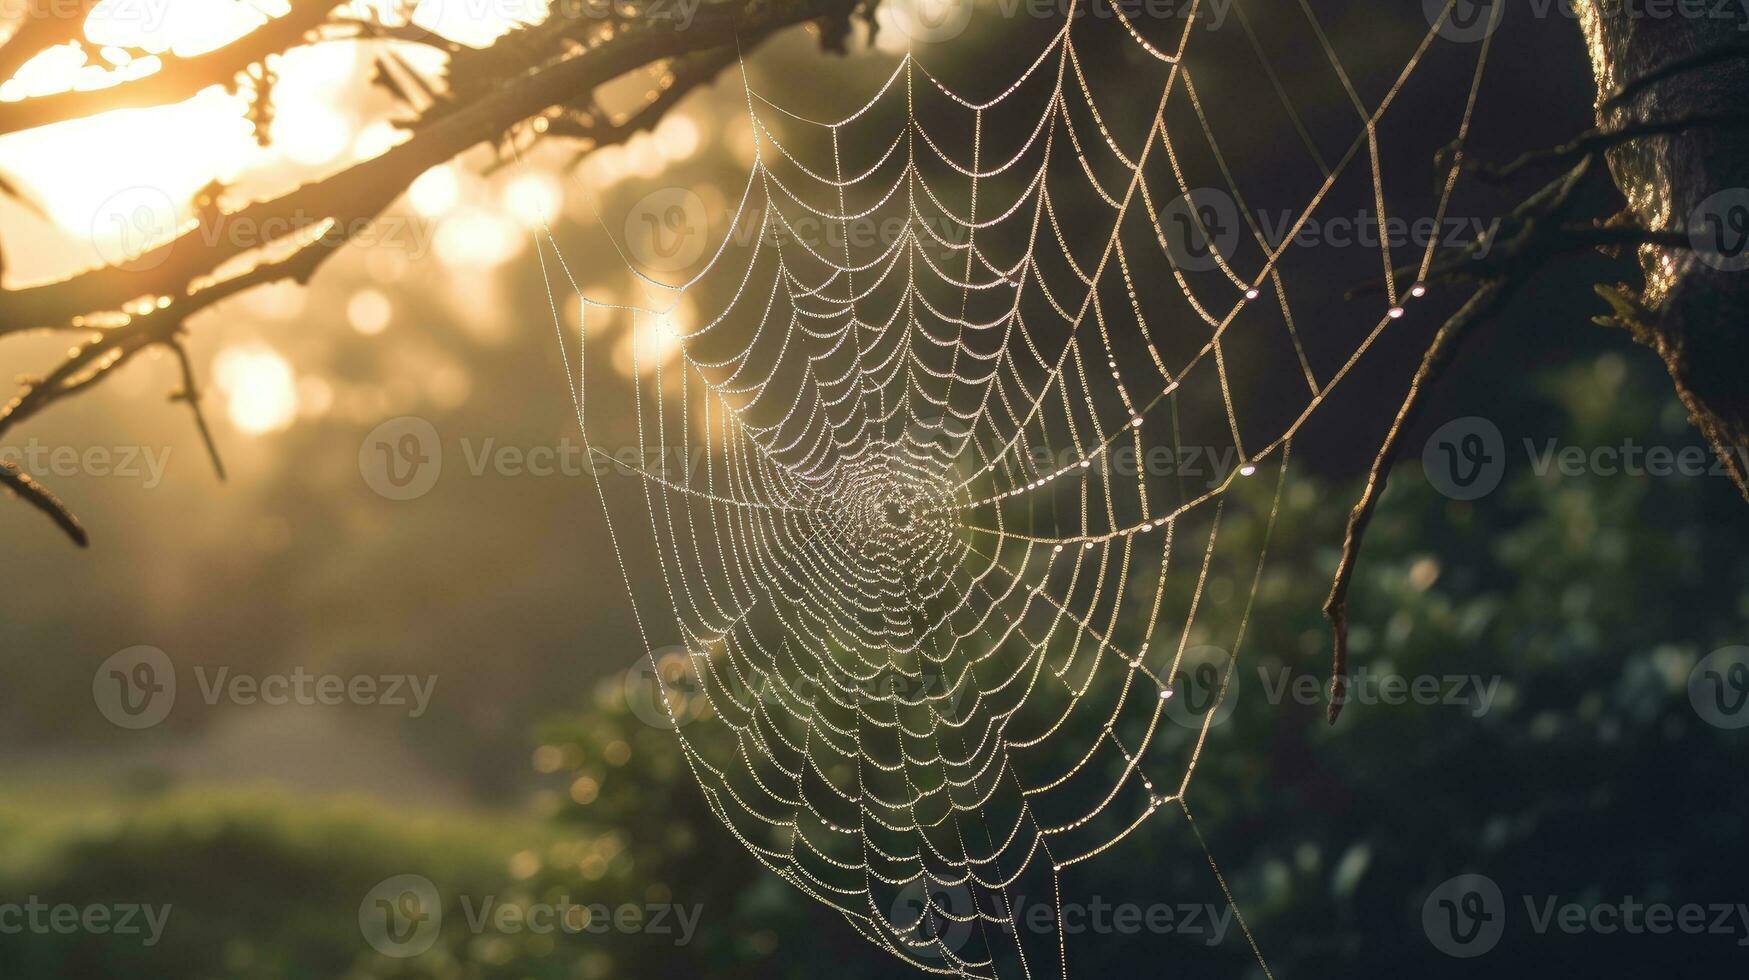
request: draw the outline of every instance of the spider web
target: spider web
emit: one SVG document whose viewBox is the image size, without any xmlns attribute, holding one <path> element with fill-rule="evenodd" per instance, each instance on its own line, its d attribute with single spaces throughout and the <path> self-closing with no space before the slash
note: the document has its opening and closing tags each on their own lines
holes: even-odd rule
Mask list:
<svg viewBox="0 0 1749 980">
<path fill-rule="evenodd" d="M 1278 2 L 1270 24 L 1294 17 L 1350 108 L 1348 144 L 1321 151 L 1242 5 L 1233 9 L 1268 87 L 1249 123 L 1299 135 L 1269 167 L 1294 174 L 1270 186 L 1297 201 L 1287 234 L 1261 228 L 1191 72 L 1200 7 L 1166 24 L 1070 16 L 1019 75 L 978 98 L 956 91 L 908 54 L 860 109 L 834 122 L 808 119 L 757 92 L 741 70 L 754 156 L 726 233 L 689 279 L 668 283 L 627 263 L 647 300 L 609 303 L 585 296 L 549 229 L 538 244 L 550 299 L 560 284 L 581 302 L 577 335 L 568 339 L 556 298 L 552 313 L 586 446 L 635 445 L 638 480 L 596 484 L 663 710 L 712 811 L 753 857 L 895 955 L 931 972 L 968 976 L 1069 976 L 1074 955 L 1061 927 L 1066 877 L 1165 816 L 1185 819 L 1234 913 L 1233 896 L 1193 819 L 1188 796 L 1217 711 L 1185 704 L 1186 672 L 1212 672 L 1216 704 L 1225 697 L 1251 615 L 1296 433 L 1423 287 L 1400 281 L 1389 241 L 1370 252 L 1385 280 L 1382 301 L 1348 332 L 1319 324 L 1311 345 L 1290 299 L 1295 237 L 1348 179 L 1360 181 L 1381 220 L 1387 213 L 1380 124 L 1452 12 L 1448 3 L 1379 96 L 1365 101 L 1309 4 Z M 589 382 L 607 374 L 599 338 L 612 330 L 651 331 L 675 345 L 674 359 L 631 346 L 630 413 L 618 379 L 610 412 L 588 402 Z M 1120 32 L 1131 51 L 1119 85 L 1098 95 L 1082 51 L 1094 32 Z M 1200 445 L 1235 463 L 1217 480 L 1198 482 L 1146 462 Z M 1047 937 L 1019 926 L 1014 909 L 1021 895 L 1047 895 L 1058 913 Z M 1482 42 L 1468 94 L 1450 112 L 1458 141 L 1467 134 L 1488 46 Z M 1232 506 L 1255 512 L 1261 531 L 1230 543 L 1219 534 Z M 1443 220 L 1458 172 L 1437 173 L 1435 220 Z M 1266 975 L 1268 964 L 1240 913 L 1242 934 Z M 634 583 L 660 577 L 659 603 Z M 1436 243 L 1416 257 L 1425 276 Z"/>
</svg>

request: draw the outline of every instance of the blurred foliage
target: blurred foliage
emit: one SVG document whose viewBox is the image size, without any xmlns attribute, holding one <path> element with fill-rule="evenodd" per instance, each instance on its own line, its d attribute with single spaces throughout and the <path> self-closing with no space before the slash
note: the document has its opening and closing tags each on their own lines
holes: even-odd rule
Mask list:
<svg viewBox="0 0 1749 980">
<path fill-rule="evenodd" d="M 1742 901 L 1749 737 L 1706 725 L 1688 702 L 1690 669 L 1712 649 L 1742 642 L 1749 608 L 1749 512 L 1722 478 L 1535 474 L 1524 442 L 1694 444 L 1649 358 L 1610 354 L 1549 374 L 1540 389 L 1493 404 L 1511 459 L 1503 487 L 1473 504 L 1441 498 L 1405 459 L 1370 534 L 1352 600 L 1356 670 L 1501 678 L 1493 707 L 1351 704 L 1336 726 L 1324 724 L 1322 703 L 1268 703 L 1257 671 L 1324 677 L 1328 639 L 1319 612 L 1351 490 L 1289 480 L 1230 718 L 1215 728 L 1189 797 L 1202 830 L 1276 976 L 1466 976 L 1625 975 L 1712 976 L 1744 954 L 1733 936 L 1534 935 L 1522 900 L 1721 902 Z M 401 812 L 372 806 L 184 791 L 146 801 L 8 802 L 0 807 L 0 894 L 59 902 L 172 902 L 175 908 L 162 944 L 149 949 L 121 937 L 0 935 L 6 977 L 814 977 L 827 970 L 841 980 L 902 975 L 903 969 L 755 863 L 710 815 L 669 734 L 637 720 L 615 676 L 586 709 L 539 726 L 532 764 L 552 784 L 535 798 L 536 818 Z M 1065 886 L 1130 902 L 1219 901 L 1206 856 L 1183 820 L 1166 811 L 1108 862 Z M 459 898 L 702 907 L 696 936 L 470 933 Z M 1158 976 L 1164 963 L 1203 977 L 1259 973 L 1245 938 L 1235 929 L 1216 947 L 1170 936 L 1071 938 L 1069 975 Z M 1441 881 L 1467 871 L 1494 877 L 1508 898 L 1504 943 L 1478 962 L 1447 958 L 1421 931 L 1422 901 Z M 358 904 L 377 881 L 404 872 L 425 875 L 445 898 L 442 936 L 434 950 L 405 960 L 378 955 L 360 938 Z M 1224 533 L 1256 541 L 1256 520 Z"/>
</svg>

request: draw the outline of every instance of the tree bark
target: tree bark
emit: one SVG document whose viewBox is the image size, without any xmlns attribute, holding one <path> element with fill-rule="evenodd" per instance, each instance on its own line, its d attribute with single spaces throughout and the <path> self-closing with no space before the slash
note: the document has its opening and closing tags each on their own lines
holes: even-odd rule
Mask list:
<svg viewBox="0 0 1749 980">
<path fill-rule="evenodd" d="M 1645 277 L 1643 289 L 1620 292 L 1614 321 L 1660 355 L 1692 420 L 1711 443 L 1745 497 L 1749 498 L 1744 455 L 1749 451 L 1749 269 L 1739 269 L 1719 250 L 1644 246 L 1638 254 Z M 1599 89 L 1598 123 L 1605 131 L 1631 125 L 1742 112 L 1749 104 L 1749 17 L 1739 5 L 1678 4 L 1659 10 L 1618 0 L 1574 0 Z M 1731 246 L 1743 246 L 1749 225 L 1749 132 L 1739 126 L 1698 126 L 1674 134 L 1642 138 L 1609 150 L 1607 163 L 1635 224 L 1651 230 L 1689 232 L 1698 241 L 1722 234 Z M 1626 98 L 1612 99 L 1626 88 L 1631 92 Z M 1749 265 L 1749 250 L 1739 260 Z"/>
</svg>

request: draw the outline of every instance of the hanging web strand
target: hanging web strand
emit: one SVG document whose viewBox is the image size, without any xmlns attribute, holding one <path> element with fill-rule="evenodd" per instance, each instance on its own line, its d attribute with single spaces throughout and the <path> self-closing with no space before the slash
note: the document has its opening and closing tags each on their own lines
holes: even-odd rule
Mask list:
<svg viewBox="0 0 1749 980">
<path fill-rule="evenodd" d="M 1386 217 L 1380 148 L 1388 113 L 1436 38 L 1435 24 L 1371 103 L 1308 3 L 1282 0 L 1274 15 L 1304 20 L 1353 119 L 1338 147 L 1320 146 L 1267 53 L 1252 0 L 1237 53 L 1263 64 L 1255 97 L 1276 103 L 1287 168 L 1305 178 L 1281 229 L 1260 223 L 1207 86 L 1197 86 L 1198 7 L 1179 24 L 1069 17 L 1016 76 L 978 95 L 959 92 L 908 54 L 860 108 L 837 120 L 808 119 L 740 76 L 753 152 L 745 183 L 729 192 L 718 239 L 674 282 L 627 263 L 636 299 L 590 297 L 547 227 L 535 243 L 569 386 L 620 572 L 664 712 L 711 810 L 754 858 L 896 956 L 932 973 L 976 977 L 1070 977 L 1077 949 L 1060 928 L 1078 873 L 1111 865 L 1162 813 L 1182 816 L 1264 973 L 1269 966 L 1190 810 L 1189 792 L 1233 680 L 1284 491 L 1293 437 L 1421 289 L 1398 290 L 1389 242 L 1378 241 L 1387 297 L 1359 323 L 1298 315 L 1290 301 L 1298 234 L 1347 187 Z M 1265 412 L 1248 385 L 1258 362 L 1276 357 L 1288 374 Z M 1195 450 L 1226 462 L 1211 478 L 1152 466 Z M 1481 44 L 1455 136 L 1466 137 L 1488 47 Z M 1212 702 L 1189 715 L 1187 677 L 1208 668 Z M 1103 90 L 1093 69 L 1126 45 L 1136 54 Z M 1029 932 L 1020 917 L 1040 901 L 1055 906 L 1050 935 Z M 1234 544 L 1220 532 L 1246 512 L 1260 531 Z M 1434 215 L 1445 218 L 1456 170 L 1441 178 Z M 577 297 L 577 331 L 567 336 L 560 296 Z"/>
</svg>

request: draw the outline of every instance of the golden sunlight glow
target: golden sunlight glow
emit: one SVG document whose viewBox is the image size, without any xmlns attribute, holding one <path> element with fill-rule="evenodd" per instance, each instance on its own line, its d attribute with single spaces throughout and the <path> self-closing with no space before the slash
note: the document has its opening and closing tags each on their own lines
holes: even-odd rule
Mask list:
<svg viewBox="0 0 1749 980">
<path fill-rule="evenodd" d="M 434 243 L 437 256 L 445 265 L 454 268 L 499 266 L 521 253 L 525 240 L 525 233 L 512 222 L 494 211 L 471 205 L 463 205 L 452 210 L 437 230 Z"/>
<path fill-rule="evenodd" d="M 554 219 L 562 200 L 561 187 L 556 179 L 546 174 L 527 172 L 515 177 L 506 184 L 502 193 L 504 208 L 527 229 L 537 229 Z"/>
<path fill-rule="evenodd" d="M 430 168 L 414 180 L 407 192 L 408 202 L 417 213 L 426 218 L 437 218 L 456 205 L 460 196 L 459 180 L 454 166 L 447 163 Z"/>
<path fill-rule="evenodd" d="M 214 384 L 225 395 L 228 418 L 239 431 L 253 435 L 282 431 L 290 426 L 297 416 L 299 404 L 297 379 L 289 362 L 270 347 L 257 343 L 246 343 L 226 348 L 214 358 L 212 369 Z"/>
<path fill-rule="evenodd" d="M 654 130 L 653 137 L 662 156 L 669 161 L 679 161 L 689 158 L 697 152 L 702 142 L 699 124 L 690 116 L 680 112 L 665 117 Z"/>
<path fill-rule="evenodd" d="M 380 290 L 368 288 L 356 291 L 347 302 L 346 315 L 349 323 L 358 333 L 369 336 L 379 334 L 389 326 L 393 316 L 393 307 L 389 297 Z"/>
<path fill-rule="evenodd" d="M 330 107 L 318 103 L 301 102 L 289 104 L 275 114 L 271 127 L 272 142 L 286 157 L 299 164 L 314 166 L 332 161 L 350 148 L 354 138 L 354 132 L 347 118 Z"/>
<path fill-rule="evenodd" d="M 613 362 L 616 369 L 628 377 L 636 373 L 648 375 L 658 367 L 666 367 L 681 353 L 682 324 L 690 323 L 695 313 L 691 300 L 687 297 L 667 315 L 637 314 L 632 332 L 620 338 L 613 351 Z"/>
<path fill-rule="evenodd" d="M 102 259 L 114 261 L 110 248 L 134 252 L 153 231 L 163 238 L 173 231 L 171 216 L 194 192 L 214 177 L 233 178 L 258 151 L 240 99 L 214 88 L 180 104 L 151 109 L 119 111 L 10 135 L 3 140 L 9 172 L 40 199 L 51 218 L 69 232 L 92 237 Z M 88 152 L 91 145 L 109 145 L 126 158 L 127 167 L 114 167 L 114 156 Z M 149 227 L 139 213 L 140 206 L 151 206 L 155 224 Z"/>
</svg>

